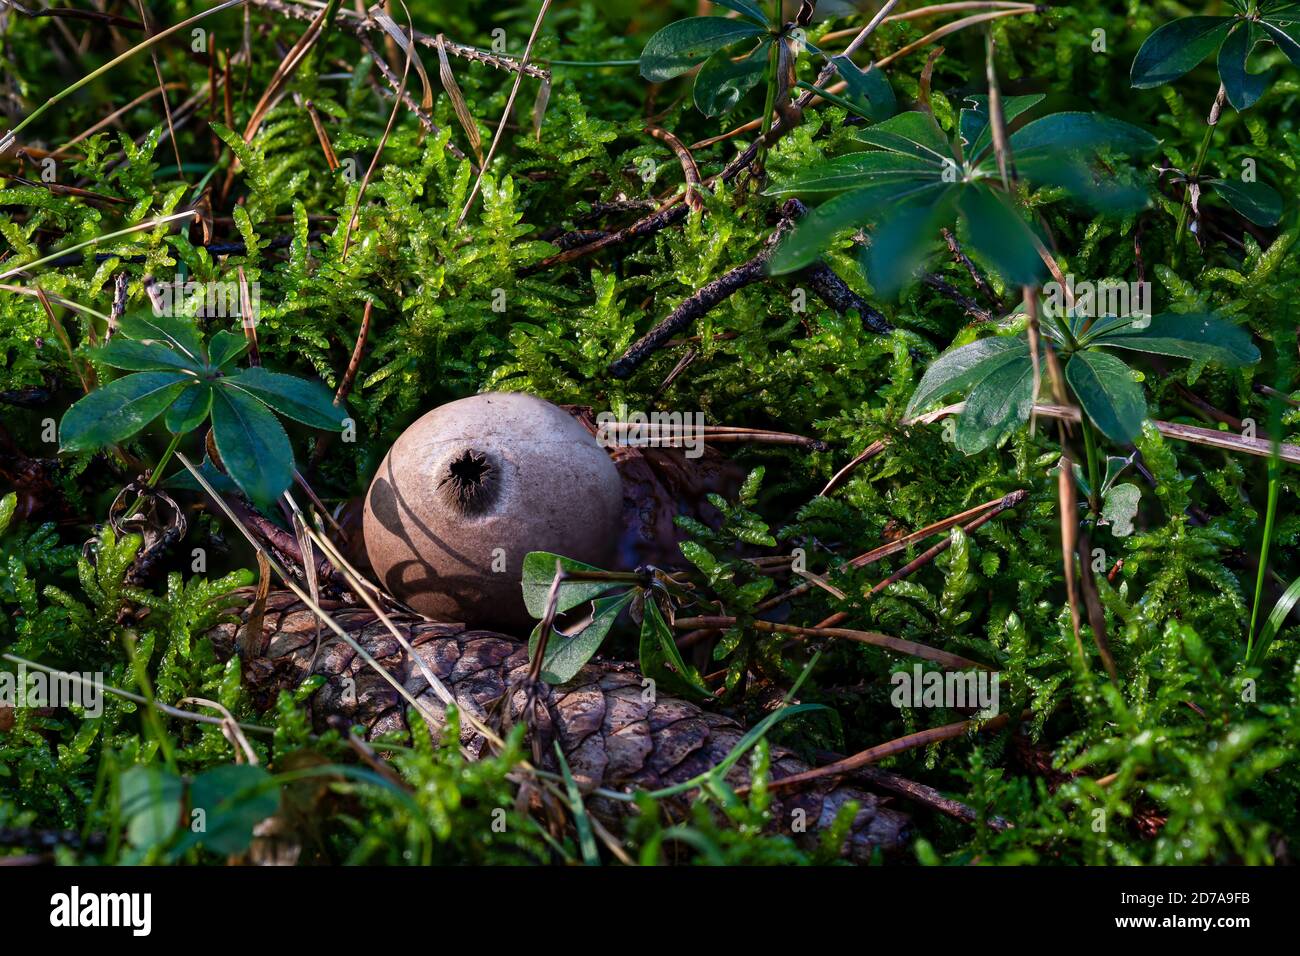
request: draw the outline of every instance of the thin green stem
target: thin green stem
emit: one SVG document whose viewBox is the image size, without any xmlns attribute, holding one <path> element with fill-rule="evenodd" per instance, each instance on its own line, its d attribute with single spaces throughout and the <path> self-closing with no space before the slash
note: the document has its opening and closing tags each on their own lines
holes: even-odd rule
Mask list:
<svg viewBox="0 0 1300 956">
<path fill-rule="evenodd" d="M 768 138 L 772 125 L 772 116 L 774 112 L 777 80 L 777 71 L 776 60 L 779 55 L 774 41 L 769 54 L 768 81 L 763 120 L 758 151 L 756 159 L 756 165 L 759 169 L 763 168 L 768 147 Z"/>
<path fill-rule="evenodd" d="M 152 471 L 147 483 L 150 488 L 154 487 L 161 476 L 164 467 L 170 459 L 181 441 L 183 435 L 178 433 L 174 435 L 155 467 Z"/>
<path fill-rule="evenodd" d="M 1177 268 L 1181 241 L 1187 222 L 1192 188 L 1199 176 L 1207 156 L 1226 96 L 1226 90 L 1221 83 L 1207 120 L 1206 129 L 1192 168 L 1188 173 L 1187 188 L 1179 212 L 1171 257 L 1171 267 Z"/>
<path fill-rule="evenodd" d="M 1276 515 L 1280 488 L 1281 469 L 1280 452 L 1281 416 L 1281 403 L 1275 396 L 1270 403 L 1270 432 L 1271 450 L 1268 468 L 1268 487 L 1265 522 L 1258 563 L 1253 603 L 1245 659 L 1250 660 L 1253 652 L 1258 620 L 1263 601 L 1263 589 L 1268 567 L 1268 560 L 1274 535 Z"/>
<path fill-rule="evenodd" d="M 756 167 L 761 170 L 763 168 L 768 147 L 768 137 L 771 131 L 778 84 L 779 54 L 779 44 L 783 42 L 779 33 L 783 17 L 782 0 L 773 0 L 772 22 L 778 34 L 773 37 L 769 53 L 767 71 L 767 87 L 763 120 L 758 150 L 756 158 Z"/>
<path fill-rule="evenodd" d="M 176 433 L 153 469 L 145 487 L 154 488 L 162 474 L 163 469 L 176 450 L 183 436 Z M 144 494 L 138 494 L 123 515 L 126 518 L 132 517 L 144 498 Z"/>
<path fill-rule="evenodd" d="M 1095 433 L 1095 429 L 1085 413 L 1081 415 L 1082 432 L 1084 439 L 1090 489 L 1089 498 L 1089 506 L 1095 516 L 1100 516 L 1101 491 L 1099 473 L 1099 455 Z"/>
<path fill-rule="evenodd" d="M 129 630 L 122 633 L 122 640 L 134 678 L 147 704 L 141 715 L 142 720 L 158 744 L 166 766 L 174 773 L 178 772 L 171 740 L 163 726 L 156 707 L 156 698 L 148 673 L 148 662 L 142 660 L 137 656 L 135 642 L 132 634 Z"/>
</svg>

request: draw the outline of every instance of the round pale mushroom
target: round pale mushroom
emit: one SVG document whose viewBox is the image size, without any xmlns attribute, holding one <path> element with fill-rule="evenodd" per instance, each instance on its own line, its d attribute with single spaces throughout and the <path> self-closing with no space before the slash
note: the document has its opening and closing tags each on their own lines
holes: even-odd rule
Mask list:
<svg viewBox="0 0 1300 956">
<path fill-rule="evenodd" d="M 486 393 L 440 406 L 416 421 L 394 443 L 372 483 L 364 506 L 363 529 L 366 553 L 381 586 L 428 618 L 506 630 L 530 627 L 520 585 L 522 561 L 530 551 L 548 551 L 598 566 L 607 566 L 615 553 L 621 527 L 622 481 L 608 455 L 577 420 L 553 404 L 523 393 Z"/>
</svg>

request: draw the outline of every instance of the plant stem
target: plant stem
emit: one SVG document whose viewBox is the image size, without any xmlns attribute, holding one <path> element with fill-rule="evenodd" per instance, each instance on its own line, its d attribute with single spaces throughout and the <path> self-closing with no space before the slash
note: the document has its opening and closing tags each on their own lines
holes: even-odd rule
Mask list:
<svg viewBox="0 0 1300 956">
<path fill-rule="evenodd" d="M 183 436 L 182 434 L 175 434 L 155 467 L 152 471 L 147 483 L 147 486 L 151 488 L 155 486 L 162 473 L 163 468 L 170 459 L 178 446 Z"/>
<path fill-rule="evenodd" d="M 767 72 L 767 88 L 763 120 L 756 162 L 756 166 L 760 171 L 763 167 L 768 146 L 767 139 L 771 130 L 778 82 L 779 54 L 779 44 L 783 41 L 780 35 L 774 36 L 769 52 Z M 782 25 L 783 9 L 782 0 L 773 0 L 772 21 L 779 32 Z"/>
<path fill-rule="evenodd" d="M 1179 248 L 1186 225 L 1192 187 L 1199 176 L 1208 153 L 1214 132 L 1217 127 L 1226 95 L 1226 88 L 1221 83 L 1207 120 L 1206 130 L 1192 168 L 1188 173 L 1188 184 L 1179 213 L 1171 258 L 1171 266 L 1176 269 L 1179 259 Z"/>
<path fill-rule="evenodd" d="M 183 435 L 175 434 L 168 446 L 151 472 L 145 487 L 151 488 L 155 487 L 162 473 L 164 467 L 170 459 L 177 448 Z M 125 512 L 124 519 L 132 516 L 144 498 L 144 494 L 139 494 Z"/>
<path fill-rule="evenodd" d="M 1270 403 L 1270 437 L 1271 451 L 1268 467 L 1268 489 L 1265 522 L 1258 563 L 1253 603 L 1245 657 L 1249 662 L 1253 653 L 1259 613 L 1262 604 L 1264 582 L 1267 574 L 1268 560 L 1275 529 L 1275 522 L 1280 488 L 1281 466 L 1280 456 L 1281 402 L 1276 396 Z"/>
<path fill-rule="evenodd" d="M 1100 517 L 1101 487 L 1100 488 L 1098 453 L 1095 432 L 1095 428 L 1084 413 L 1081 417 L 1082 432 L 1084 439 L 1090 489 L 1089 496 L 1089 506 L 1095 516 Z"/>
</svg>

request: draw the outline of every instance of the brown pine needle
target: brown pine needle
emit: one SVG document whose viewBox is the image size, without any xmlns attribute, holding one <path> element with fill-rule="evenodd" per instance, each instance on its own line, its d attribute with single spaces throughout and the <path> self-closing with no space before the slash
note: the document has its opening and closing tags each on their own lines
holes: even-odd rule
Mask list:
<svg viewBox="0 0 1300 956">
<path fill-rule="evenodd" d="M 402 75 L 396 93 L 396 97 L 387 124 L 360 185 L 346 231 L 341 257 L 346 259 L 350 246 L 353 232 L 358 222 L 360 207 L 371 178 L 390 136 L 403 100 L 412 61 L 413 46 L 406 47 L 406 56 Z"/>
</svg>

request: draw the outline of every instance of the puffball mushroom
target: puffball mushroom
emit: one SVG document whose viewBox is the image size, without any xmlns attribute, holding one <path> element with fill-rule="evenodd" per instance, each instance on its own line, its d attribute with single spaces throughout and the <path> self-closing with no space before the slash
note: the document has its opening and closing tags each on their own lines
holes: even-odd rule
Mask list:
<svg viewBox="0 0 1300 956">
<path fill-rule="evenodd" d="M 381 584 L 393 595 L 433 619 L 508 630 L 531 626 L 521 591 L 522 560 L 531 551 L 549 551 L 603 568 L 614 557 L 620 532 L 623 490 L 617 469 L 589 431 L 570 415 L 549 402 L 521 393 L 486 393 L 440 406 L 419 419 L 398 438 L 383 461 L 364 501 L 363 532 L 367 557 Z"/>
</svg>

